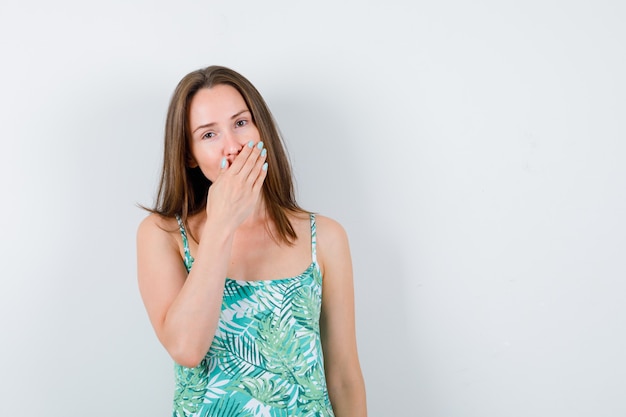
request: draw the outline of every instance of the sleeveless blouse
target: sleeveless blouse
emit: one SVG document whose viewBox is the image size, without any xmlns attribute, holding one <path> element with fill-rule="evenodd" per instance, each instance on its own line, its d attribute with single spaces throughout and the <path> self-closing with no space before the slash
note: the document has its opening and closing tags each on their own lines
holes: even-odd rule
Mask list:
<svg viewBox="0 0 626 417">
<path fill-rule="evenodd" d="M 325 377 L 319 325 L 321 306 L 322 276 L 316 257 L 316 235 L 315 216 L 311 215 L 311 236 L 312 262 L 306 270 L 296 277 L 257 281 L 237 280 L 226 278 L 220 317 L 217 330 L 209 351 L 197 367 L 187 368 L 175 363 L 176 388 L 174 397 L 173 416 L 232 417 L 254 416 L 273 417 L 312 416 L 319 417 L 334 417 L 328 394 Z M 186 231 L 181 219 L 177 216 L 184 247 L 184 263 L 189 273 L 194 259 L 190 254 Z"/>
</svg>

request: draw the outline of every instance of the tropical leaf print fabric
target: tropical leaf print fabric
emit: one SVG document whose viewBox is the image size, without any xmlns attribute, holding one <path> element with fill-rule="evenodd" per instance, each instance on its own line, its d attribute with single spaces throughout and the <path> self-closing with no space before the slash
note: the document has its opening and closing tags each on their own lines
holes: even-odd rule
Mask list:
<svg viewBox="0 0 626 417">
<path fill-rule="evenodd" d="M 302 274 L 291 278 L 261 281 L 226 280 L 219 324 L 211 348 L 198 367 L 190 368 L 175 365 L 176 386 L 173 417 L 201 416 L 206 417 L 258 417 L 325 417 L 334 416 L 328 396 L 324 373 L 319 327 L 321 301 L 322 277 L 316 261 L 315 245 L 316 239 L 315 218 L 311 215 L 312 243 L 312 263 Z M 191 268 L 193 260 L 188 250 L 187 237 L 182 221 L 178 219 L 185 250 L 185 262 L 187 269 Z"/>
</svg>

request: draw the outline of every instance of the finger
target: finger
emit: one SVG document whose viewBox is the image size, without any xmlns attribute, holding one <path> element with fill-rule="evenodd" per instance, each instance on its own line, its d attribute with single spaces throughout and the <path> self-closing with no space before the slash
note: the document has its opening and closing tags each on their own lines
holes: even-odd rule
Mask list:
<svg viewBox="0 0 626 417">
<path fill-rule="evenodd" d="M 269 169 L 268 164 L 267 162 L 263 162 L 262 166 L 261 164 L 261 169 L 253 184 L 252 188 L 254 193 L 260 193 L 260 191 L 267 175 L 268 167 Z"/>
<path fill-rule="evenodd" d="M 267 155 L 266 149 L 262 150 L 253 170 L 251 172 L 248 178 L 248 181 L 253 189 L 261 186 L 267 174 L 268 164 L 266 161 Z"/>
<path fill-rule="evenodd" d="M 255 168 L 258 164 L 259 160 L 264 159 L 266 152 L 264 149 L 264 143 L 261 141 L 254 146 L 252 151 L 243 165 L 240 170 L 239 173 L 243 178 L 248 179 Z"/>
<path fill-rule="evenodd" d="M 249 158 L 254 152 L 256 148 L 253 141 L 249 141 L 246 145 L 244 145 L 239 153 L 234 160 L 231 165 L 231 170 L 234 174 L 238 174 L 242 169 L 245 165 Z"/>
<path fill-rule="evenodd" d="M 225 157 L 223 157 L 220 162 L 220 166 L 216 181 L 220 179 L 222 176 L 229 168 L 229 163 L 227 158 Z"/>
</svg>

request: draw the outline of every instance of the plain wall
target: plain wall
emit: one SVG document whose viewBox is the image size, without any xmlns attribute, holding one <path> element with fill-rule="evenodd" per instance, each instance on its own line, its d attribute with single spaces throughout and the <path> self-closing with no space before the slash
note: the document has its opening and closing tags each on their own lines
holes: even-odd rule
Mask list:
<svg viewBox="0 0 626 417">
<path fill-rule="evenodd" d="M 197 1 L 5 2 L 0 3 L 0 185 L 2 192 L 0 266 L 0 416 L 170 416 L 174 365 L 153 334 L 136 286 L 135 229 L 145 214 L 136 204 L 152 204 L 160 168 L 165 111 L 174 86 L 187 72 L 212 64 L 228 65 L 248 77 L 266 98 L 284 134 L 296 176 L 301 205 L 339 220 L 349 232 L 354 263 L 359 351 L 367 387 L 370 416 L 476 417 L 622 417 L 626 415 L 626 217 L 626 24 L 626 7 L 623 1 L 332 1 Z"/>
</svg>

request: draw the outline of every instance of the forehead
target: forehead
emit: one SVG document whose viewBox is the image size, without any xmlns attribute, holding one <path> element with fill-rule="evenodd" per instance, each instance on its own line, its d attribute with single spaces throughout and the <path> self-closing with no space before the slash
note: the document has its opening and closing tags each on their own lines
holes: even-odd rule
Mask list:
<svg viewBox="0 0 626 417">
<path fill-rule="evenodd" d="M 200 125 L 210 123 L 216 123 L 229 118 L 243 110 L 249 110 L 243 98 L 236 88 L 222 83 L 209 88 L 203 88 L 197 91 L 191 100 L 189 108 L 189 122 L 191 126 Z"/>
</svg>

